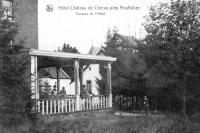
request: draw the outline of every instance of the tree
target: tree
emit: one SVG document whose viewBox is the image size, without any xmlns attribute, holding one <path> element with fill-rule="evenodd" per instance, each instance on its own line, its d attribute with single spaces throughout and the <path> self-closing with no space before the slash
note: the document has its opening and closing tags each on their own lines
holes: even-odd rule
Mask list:
<svg viewBox="0 0 200 133">
<path fill-rule="evenodd" d="M 137 46 L 139 42 L 138 42 L 136 38 L 122 35 L 118 34 L 116 30 L 114 30 L 112 34 L 109 30 L 107 34 L 107 39 L 106 46 L 102 48 L 103 54 L 107 56 L 112 56 L 117 58 L 117 61 L 112 63 L 112 79 L 113 93 L 116 94 L 120 94 L 131 95 L 131 94 L 143 96 L 145 92 L 145 88 L 144 84 L 145 80 L 144 75 L 145 69 L 145 63 L 141 55 L 137 51 Z M 106 71 L 105 66 L 101 66 L 100 72 L 103 78 L 102 79 L 106 79 Z M 102 86 L 102 84 L 103 80 L 100 82 Z"/>
<path fill-rule="evenodd" d="M 64 42 L 64 44 L 61 51 L 62 52 L 75 53 L 80 53 L 77 49 L 76 47 L 71 47 L 68 43 L 67 46 Z"/>
<path fill-rule="evenodd" d="M 30 63 L 27 56 L 26 56 L 19 54 L 21 49 L 23 48 L 23 43 L 21 42 L 17 43 L 13 41 L 15 36 L 17 33 L 17 24 L 13 22 L 8 19 L 4 19 L 1 15 L 0 18 L 0 85 L 0 119 L 2 123 L 8 126 L 17 126 L 17 125 L 22 123 L 26 120 L 34 121 L 36 117 L 36 115 L 33 110 L 34 102 L 34 101 L 31 97 L 32 95 L 30 87 L 30 82 L 26 80 L 31 76 L 27 74 L 28 64 Z"/>
<path fill-rule="evenodd" d="M 175 0 L 171 2 L 171 5 L 163 3 L 152 7 L 150 9 L 149 15 L 145 24 L 144 25 L 146 30 L 148 34 L 144 41 L 145 44 L 142 51 L 146 59 L 147 65 L 149 70 L 154 71 L 151 75 L 155 77 L 154 74 L 159 73 L 164 80 L 164 82 L 157 82 L 156 85 L 160 84 L 164 89 L 171 87 L 176 90 L 170 90 L 171 92 L 176 93 L 176 97 L 180 99 L 181 97 L 183 104 L 183 114 L 185 118 L 187 109 L 195 109 L 191 106 L 186 109 L 186 104 L 195 103 L 198 101 L 197 96 L 199 93 L 198 86 L 199 88 L 200 64 L 199 60 L 200 56 L 199 52 L 200 44 L 199 42 L 200 38 L 200 3 L 194 0 L 188 1 Z"/>
</svg>

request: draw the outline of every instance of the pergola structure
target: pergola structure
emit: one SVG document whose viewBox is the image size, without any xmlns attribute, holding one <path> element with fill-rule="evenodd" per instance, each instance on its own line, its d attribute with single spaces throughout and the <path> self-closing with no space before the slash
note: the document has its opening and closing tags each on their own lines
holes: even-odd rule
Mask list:
<svg viewBox="0 0 200 133">
<path fill-rule="evenodd" d="M 42 114 L 56 114 L 63 113 L 80 111 L 85 110 L 101 109 L 108 108 L 112 108 L 112 94 L 111 73 L 111 66 L 112 62 L 116 61 L 116 58 L 105 56 L 90 55 L 84 54 L 79 54 L 60 52 L 45 51 L 41 50 L 31 49 L 29 51 L 29 55 L 31 58 L 31 88 L 33 95 L 34 93 L 33 98 L 34 98 L 38 101 L 37 104 L 37 111 L 41 113 Z M 46 67 L 50 67 L 54 66 L 54 67 L 58 68 L 57 77 L 57 85 L 59 89 L 59 68 L 66 65 L 73 65 L 74 69 L 75 94 L 75 95 L 76 96 L 67 98 L 51 99 L 47 99 L 41 100 L 39 94 L 38 72 L 38 68 Z M 106 96 L 93 96 L 85 98 L 81 98 L 80 95 L 80 89 L 79 68 L 83 73 L 82 68 L 83 64 L 85 65 L 94 64 L 92 63 L 99 64 L 103 64 L 107 66 L 107 89 L 109 89 L 109 94 Z M 46 64 L 42 63 L 45 59 Z"/>
</svg>

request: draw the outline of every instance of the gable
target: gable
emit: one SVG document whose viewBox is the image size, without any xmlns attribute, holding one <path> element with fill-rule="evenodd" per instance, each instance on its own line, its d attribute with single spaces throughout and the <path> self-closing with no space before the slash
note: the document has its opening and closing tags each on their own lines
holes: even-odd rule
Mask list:
<svg viewBox="0 0 200 133">
<path fill-rule="evenodd" d="M 98 55 L 101 50 L 101 48 L 100 47 L 96 47 L 92 46 L 88 53 L 90 55 Z"/>
<path fill-rule="evenodd" d="M 52 68 L 44 68 L 39 71 L 39 77 L 42 78 L 46 78 L 47 77 L 53 79 L 57 79 L 57 69 L 54 67 L 50 67 Z M 70 77 L 62 70 L 64 69 L 60 69 L 60 79 L 70 79 Z"/>
</svg>

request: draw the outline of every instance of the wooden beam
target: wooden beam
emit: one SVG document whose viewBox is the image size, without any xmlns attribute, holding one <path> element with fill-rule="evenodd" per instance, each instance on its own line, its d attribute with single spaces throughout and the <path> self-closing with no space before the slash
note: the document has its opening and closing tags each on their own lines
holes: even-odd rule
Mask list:
<svg viewBox="0 0 200 133">
<path fill-rule="evenodd" d="M 32 55 L 38 56 L 53 57 L 65 58 L 76 59 L 92 60 L 99 61 L 104 61 L 111 62 L 116 61 L 116 58 L 111 57 L 107 56 L 99 56 L 95 55 L 81 54 L 68 53 L 62 52 L 47 51 L 41 50 L 30 49 L 29 54 Z"/>
</svg>

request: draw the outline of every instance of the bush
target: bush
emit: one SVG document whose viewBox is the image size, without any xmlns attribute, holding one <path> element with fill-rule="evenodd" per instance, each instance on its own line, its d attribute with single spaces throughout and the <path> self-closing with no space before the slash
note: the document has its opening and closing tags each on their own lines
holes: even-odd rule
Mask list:
<svg viewBox="0 0 200 133">
<path fill-rule="evenodd" d="M 28 121 L 33 122 L 36 120 L 36 115 L 33 110 L 34 102 L 34 101 L 31 97 L 32 95 L 30 87 L 30 81 L 27 79 L 30 79 L 30 74 L 27 74 L 28 67 L 30 62 L 29 61 L 27 56 L 22 55 L 18 54 L 19 50 L 20 49 L 16 50 L 13 46 L 10 50 L 3 54 L 2 58 L 3 66 L 2 64 L 2 69 L 0 73 L 1 75 L 0 82 L 1 80 L 0 94 L 1 100 L 0 115 L 1 123 L 5 126 L 16 126 L 23 123 L 24 121 Z"/>
</svg>

